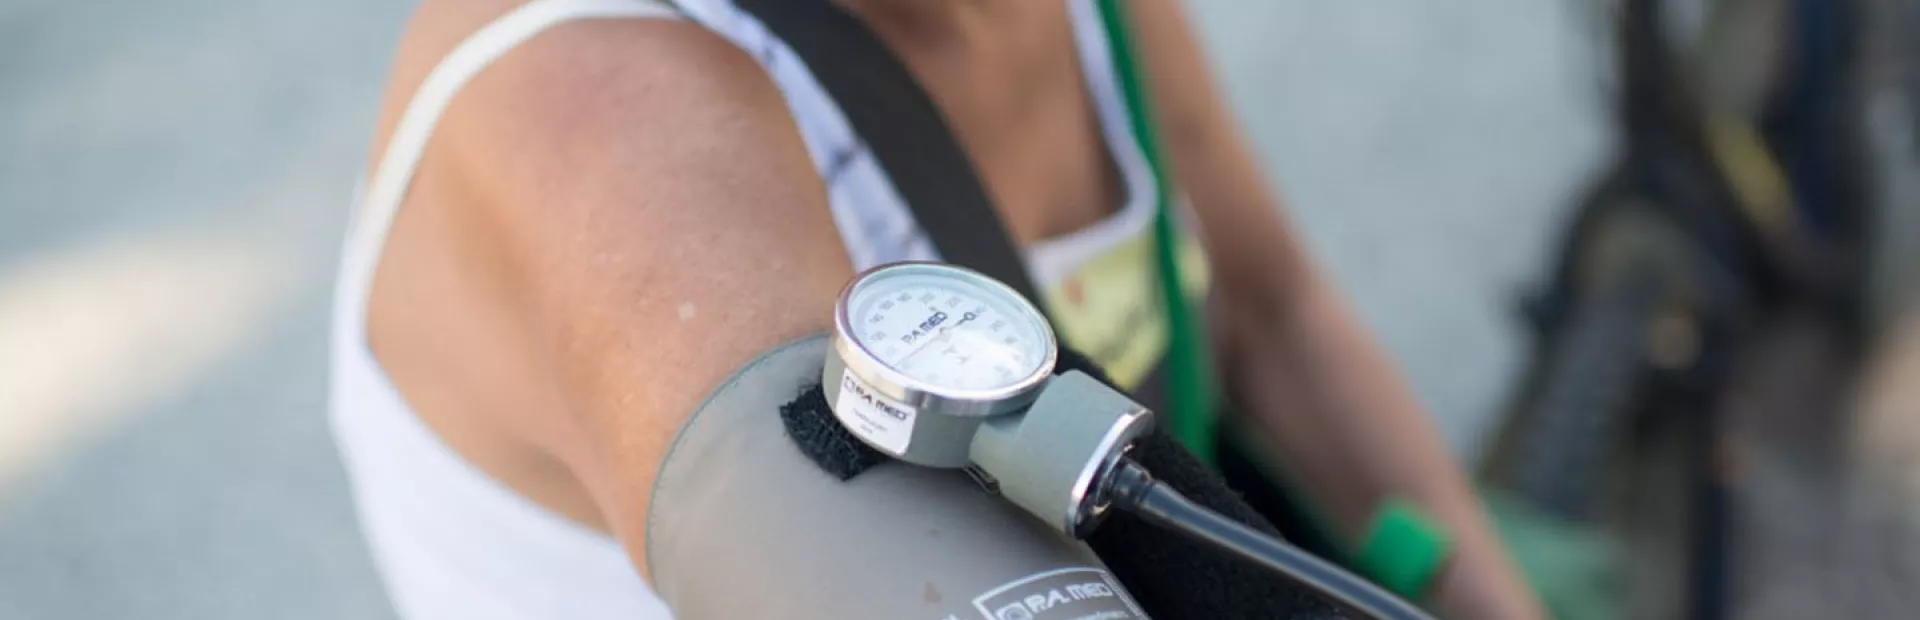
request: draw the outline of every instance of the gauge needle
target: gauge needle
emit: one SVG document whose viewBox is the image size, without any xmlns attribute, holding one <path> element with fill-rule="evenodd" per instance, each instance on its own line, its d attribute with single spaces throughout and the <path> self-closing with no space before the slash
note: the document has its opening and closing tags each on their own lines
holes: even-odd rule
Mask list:
<svg viewBox="0 0 1920 620">
<path fill-rule="evenodd" d="M 978 317 L 975 313 L 969 312 L 962 315 L 962 318 L 951 324 L 940 329 L 935 336 L 927 339 L 921 344 L 900 359 L 898 363 L 903 364 L 929 348 L 936 342 L 946 341 L 953 330 Z"/>
</svg>

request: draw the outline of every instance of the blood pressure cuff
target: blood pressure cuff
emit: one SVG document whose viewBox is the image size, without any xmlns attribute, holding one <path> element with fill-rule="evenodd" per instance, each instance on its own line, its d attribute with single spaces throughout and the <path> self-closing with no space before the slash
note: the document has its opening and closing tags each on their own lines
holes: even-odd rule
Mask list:
<svg viewBox="0 0 1920 620">
<path fill-rule="evenodd" d="M 959 471 L 922 468 L 887 459 L 844 431 L 828 409 L 818 383 L 828 340 L 816 336 L 781 347 L 749 365 L 715 391 L 683 429 L 666 457 L 651 500 L 646 556 L 655 587 L 679 618 L 691 620 L 820 617 L 848 619 L 1031 620 L 1144 617 L 1211 620 L 1340 617 L 1333 607 L 1304 590 L 1247 564 L 1127 515 L 1115 514 L 1084 543 L 1067 539 L 1007 502 L 993 497 Z M 1272 528 L 1173 439 L 1156 433 L 1137 443 L 1133 457 L 1194 501 L 1272 534 Z M 1063 349 L 1059 371 L 1077 369 L 1102 377 L 1083 357 Z"/>
<path fill-rule="evenodd" d="M 747 620 L 784 618 L 983 620 L 1143 619 L 1147 617 L 1085 543 L 1061 536 L 1012 505 L 989 495 L 959 470 L 937 470 L 875 460 L 859 476 L 844 480 L 817 467 L 785 432 L 779 411 L 805 389 L 817 389 L 828 342 L 823 336 L 784 345 L 754 361 L 717 389 L 684 426 L 667 454 L 650 499 L 645 558 L 656 589 L 679 620 Z"/>
</svg>

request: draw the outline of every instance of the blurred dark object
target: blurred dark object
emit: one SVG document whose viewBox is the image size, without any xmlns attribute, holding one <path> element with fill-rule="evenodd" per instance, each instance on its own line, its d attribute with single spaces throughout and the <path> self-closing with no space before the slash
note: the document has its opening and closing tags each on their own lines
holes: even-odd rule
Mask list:
<svg viewBox="0 0 1920 620">
<path fill-rule="evenodd" d="M 1623 145 L 1621 159 L 1585 199 L 1563 238 L 1546 287 L 1527 301 L 1523 312 L 1536 337 L 1531 362 L 1483 470 L 1486 481 L 1556 518 L 1605 530 L 1618 541 L 1624 558 L 1621 608 L 1628 618 L 1725 618 L 1732 603 L 1733 566 L 1747 567 L 1739 508 L 1755 480 L 1743 474 L 1743 455 L 1759 450 L 1805 457 L 1806 470 L 1837 461 L 1841 391 L 1876 327 L 1875 230 L 1890 203 L 1907 199 L 1887 190 L 1889 176 L 1912 172 L 1882 160 L 1912 156 L 1916 136 L 1909 130 L 1890 149 L 1868 106 L 1885 104 L 1890 84 L 1909 121 L 1920 91 L 1920 63 L 1912 62 L 1920 10 L 1895 0 L 1623 0 L 1614 16 L 1621 71 L 1617 111 Z"/>
</svg>

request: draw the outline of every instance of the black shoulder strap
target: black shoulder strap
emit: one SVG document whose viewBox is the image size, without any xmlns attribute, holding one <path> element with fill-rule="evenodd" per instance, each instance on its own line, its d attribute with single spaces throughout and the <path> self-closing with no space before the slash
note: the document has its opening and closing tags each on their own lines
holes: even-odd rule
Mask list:
<svg viewBox="0 0 1920 620">
<path fill-rule="evenodd" d="M 801 57 L 865 142 L 944 259 L 995 277 L 1041 305 L 1024 263 L 987 196 L 980 178 L 932 101 L 894 54 L 862 22 L 835 6 L 833 0 L 735 0 Z M 1343 616 L 1306 590 L 1126 514 L 1117 514 L 1088 543 L 1141 604 L 1156 617 L 1225 620 L 1281 618 L 1337 618 Z M 1138 453 L 1162 478 L 1195 500 L 1269 533 L 1273 527 L 1175 441 L 1162 433 L 1145 439 Z M 1062 346 L 1062 367 L 1104 374 L 1083 357 Z"/>
<path fill-rule="evenodd" d="M 980 271 L 1014 288 L 1038 305 L 1044 306 L 1022 258 L 964 150 L 957 144 L 943 116 L 911 73 L 865 24 L 826 0 L 736 0 L 737 5 L 754 15 L 813 68 L 813 76 L 839 105 L 857 135 L 865 142 L 944 261 Z"/>
<path fill-rule="evenodd" d="M 886 173 L 917 222 L 945 261 L 977 270 L 1014 288 L 1045 311 L 1047 306 L 1006 229 L 969 158 L 956 141 L 941 112 L 907 68 L 866 25 L 828 0 L 734 0 L 736 5 L 755 16 L 813 69 L 813 76 L 831 96 Z M 1157 365 L 1132 391 L 1137 400 L 1164 412 L 1167 398 L 1165 365 Z"/>
</svg>

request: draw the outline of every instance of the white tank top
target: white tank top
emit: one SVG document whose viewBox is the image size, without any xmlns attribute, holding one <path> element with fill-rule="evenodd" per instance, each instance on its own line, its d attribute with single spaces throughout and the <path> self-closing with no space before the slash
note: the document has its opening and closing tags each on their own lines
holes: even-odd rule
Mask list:
<svg viewBox="0 0 1920 620">
<path fill-rule="evenodd" d="M 333 312 L 331 418 L 365 534 L 396 611 L 407 620 L 662 620 L 671 614 L 638 576 L 618 541 L 546 510 L 518 495 L 458 456 L 415 416 L 366 345 L 366 303 L 386 234 L 441 112 L 468 80 L 521 42 L 557 24 L 579 19 L 689 18 L 727 39 L 756 58 L 782 92 L 829 195 L 835 225 L 856 268 L 909 259 L 937 259 L 937 254 L 870 153 L 800 59 L 753 17 L 724 0 L 535 0 L 499 18 L 464 41 L 425 79 L 403 114 L 348 228 Z M 1164 332 L 1141 328 L 1139 308 L 1154 303 L 1148 234 L 1156 182 L 1135 141 L 1109 56 L 1106 33 L 1092 0 L 1068 0 L 1084 73 L 1109 147 L 1130 198 L 1113 215 L 1082 230 L 1026 249 L 1029 266 L 1063 326 L 1062 338 L 1089 352 L 1127 383 L 1137 361 L 1157 359 Z"/>
</svg>

